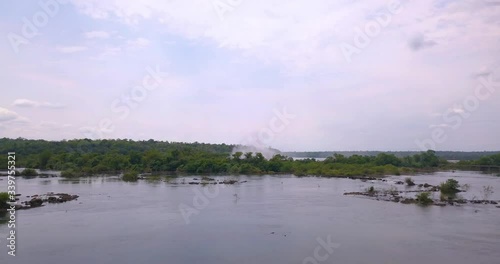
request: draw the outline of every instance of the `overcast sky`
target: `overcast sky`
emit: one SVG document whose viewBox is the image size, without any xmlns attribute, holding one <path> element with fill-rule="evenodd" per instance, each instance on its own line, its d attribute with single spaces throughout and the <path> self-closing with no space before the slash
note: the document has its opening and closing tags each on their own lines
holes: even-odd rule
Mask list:
<svg viewBox="0 0 500 264">
<path fill-rule="evenodd" d="M 61 0 L 21 1 L 0 1 L 0 88 L 0 137 L 18 137 L 54 140 L 81 138 L 111 138 L 152 139 L 174 141 L 265 145 L 284 150 L 416 150 L 430 148 L 441 150 L 500 150 L 500 0 L 446 1 L 395 1 L 281 0 Z"/>
</svg>

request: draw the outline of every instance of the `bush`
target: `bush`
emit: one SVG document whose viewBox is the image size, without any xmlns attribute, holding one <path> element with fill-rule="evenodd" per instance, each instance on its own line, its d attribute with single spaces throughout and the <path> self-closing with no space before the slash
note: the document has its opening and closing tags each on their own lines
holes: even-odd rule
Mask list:
<svg viewBox="0 0 500 264">
<path fill-rule="evenodd" d="M 409 186 L 414 186 L 415 184 L 411 178 L 410 177 L 406 177 L 408 178 L 405 178 L 405 183 Z"/>
<path fill-rule="evenodd" d="M 23 176 L 38 176 L 38 172 L 35 169 L 27 168 L 23 170 L 21 174 Z"/>
<path fill-rule="evenodd" d="M 374 186 L 372 186 L 368 188 L 367 191 L 368 193 L 373 194 L 376 192 L 374 188 Z"/>
<path fill-rule="evenodd" d="M 433 201 L 430 197 L 429 198 L 430 194 L 429 192 L 422 192 L 416 196 L 416 201 L 417 199 L 418 204 L 425 206 L 429 205 L 433 203 Z"/>
<path fill-rule="evenodd" d="M 7 203 L 10 199 L 10 198 L 9 194 L 5 192 L 1 192 L 0 195 L 0 204 L 2 204 Z"/>
<path fill-rule="evenodd" d="M 445 182 L 440 184 L 440 187 L 441 193 L 446 194 L 454 194 L 460 192 L 460 190 L 458 189 L 460 185 L 459 185 L 458 181 L 457 181 L 453 179 L 449 179 Z"/>
<path fill-rule="evenodd" d="M 128 172 L 127 172 L 123 175 L 122 180 L 129 182 L 133 182 L 138 180 L 138 173 L 134 171 L 130 171 Z"/>
</svg>

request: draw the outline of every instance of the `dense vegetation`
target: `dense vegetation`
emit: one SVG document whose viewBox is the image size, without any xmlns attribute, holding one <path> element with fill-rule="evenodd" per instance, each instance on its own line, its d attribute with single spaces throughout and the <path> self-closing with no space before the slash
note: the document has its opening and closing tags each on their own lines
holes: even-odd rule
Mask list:
<svg viewBox="0 0 500 264">
<path fill-rule="evenodd" d="M 348 157 L 338 154 L 332 156 L 321 162 L 312 159 L 296 160 L 279 154 L 269 159 L 265 159 L 261 153 L 243 152 L 230 153 L 234 146 L 222 144 L 180 143 L 174 143 L 154 141 L 106 140 L 78 140 L 55 142 L 39 140 L 13 139 L 0 139 L 0 152 L 16 151 L 17 157 L 16 166 L 21 167 L 58 170 L 63 171 L 63 176 L 70 177 L 79 176 L 83 174 L 94 174 L 126 171 L 131 172 L 173 172 L 194 174 L 203 173 L 257 174 L 266 173 L 291 173 L 299 175 L 347 176 L 397 174 L 408 171 L 402 167 L 417 168 L 437 167 L 441 162 L 432 151 L 418 154 L 409 157 L 399 158 L 393 155 L 382 153 L 376 156 L 363 156 L 355 155 Z"/>
<path fill-rule="evenodd" d="M 420 153 L 417 151 L 388 151 L 384 152 L 378 151 L 338 151 L 334 152 L 330 151 L 323 151 L 319 152 L 286 152 L 282 154 L 293 157 L 312 158 L 325 158 L 331 156 L 336 153 L 341 154 L 345 156 L 360 155 L 365 156 L 376 156 L 381 153 L 392 154 L 397 157 L 401 158 L 403 157 L 410 156 Z M 472 152 L 452 151 L 436 151 L 435 153 L 439 158 L 447 160 L 458 160 L 462 161 L 471 160 L 477 160 L 483 157 L 492 156 L 490 155 L 498 154 L 498 151 L 495 152 L 491 151 L 481 151 L 483 152 L 476 151 Z"/>
<path fill-rule="evenodd" d="M 311 159 L 297 160 L 278 154 L 267 160 L 261 153 L 243 152 L 232 153 L 234 146 L 223 144 L 181 143 L 156 141 L 152 140 L 144 141 L 118 140 L 91 140 L 87 139 L 64 141 L 52 141 L 2 138 L 0 142 L 0 152 L 6 153 L 10 151 L 16 152 L 16 167 L 58 170 L 63 171 L 62 175 L 66 177 L 74 177 L 85 175 L 122 172 L 135 173 L 149 172 L 154 173 L 167 172 L 193 174 L 239 174 L 288 173 L 297 175 L 350 176 L 399 174 L 408 173 L 419 169 L 436 168 L 447 162 L 439 158 L 433 150 L 403 157 L 398 157 L 392 154 L 382 153 L 372 156 L 334 154 L 323 161 Z M 24 170 L 32 174 L 33 170 Z"/>
<path fill-rule="evenodd" d="M 476 160 L 468 161 L 461 161 L 457 164 L 460 165 L 465 165 L 463 166 L 472 165 L 492 166 L 500 166 L 500 153 L 499 153 L 492 155 L 488 156 L 484 156 Z"/>
</svg>

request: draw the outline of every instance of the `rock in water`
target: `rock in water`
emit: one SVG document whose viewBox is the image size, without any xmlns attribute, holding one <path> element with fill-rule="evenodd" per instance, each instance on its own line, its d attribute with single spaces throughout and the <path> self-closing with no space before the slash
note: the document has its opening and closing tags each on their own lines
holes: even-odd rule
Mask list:
<svg viewBox="0 0 500 264">
<path fill-rule="evenodd" d="M 33 208 L 35 207 L 39 207 L 42 206 L 43 202 L 42 199 L 38 198 L 33 198 L 33 199 L 29 201 L 29 205 Z"/>
</svg>

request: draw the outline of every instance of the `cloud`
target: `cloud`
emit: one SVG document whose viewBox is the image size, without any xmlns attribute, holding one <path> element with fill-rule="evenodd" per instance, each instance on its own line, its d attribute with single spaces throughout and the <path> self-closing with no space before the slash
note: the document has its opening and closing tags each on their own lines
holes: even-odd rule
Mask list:
<svg viewBox="0 0 500 264">
<path fill-rule="evenodd" d="M 27 118 L 22 116 L 18 116 L 18 118 L 15 118 L 17 119 L 11 121 L 10 123 L 22 125 L 22 124 L 26 124 L 31 123 L 30 119 Z"/>
<path fill-rule="evenodd" d="M 59 52 L 64 53 L 74 53 L 84 51 L 88 49 L 86 46 L 62 46 L 64 47 L 59 47 L 57 48 Z"/>
<path fill-rule="evenodd" d="M 0 107 L 0 123 L 3 122 L 7 122 L 13 124 L 25 124 L 30 122 L 28 118 L 21 116 L 17 113 L 5 108 Z"/>
<path fill-rule="evenodd" d="M 11 121 L 16 119 L 20 116 L 18 114 L 5 108 L 0 107 L 0 122 Z"/>
<path fill-rule="evenodd" d="M 420 34 L 410 39 L 409 44 L 410 48 L 414 51 L 417 51 L 437 45 L 437 44 L 435 41 L 426 39 L 423 34 Z"/>
<path fill-rule="evenodd" d="M 90 32 L 86 32 L 83 34 L 85 38 L 90 39 L 97 39 L 95 38 L 102 39 L 106 39 L 110 37 L 110 34 L 108 32 L 104 31 L 88 31 Z"/>
<path fill-rule="evenodd" d="M 12 103 L 14 106 L 21 107 L 29 108 L 38 107 L 49 108 L 53 109 L 57 109 L 64 108 L 65 106 L 60 104 L 56 104 L 48 102 L 39 102 L 27 99 L 17 99 Z"/>
</svg>

